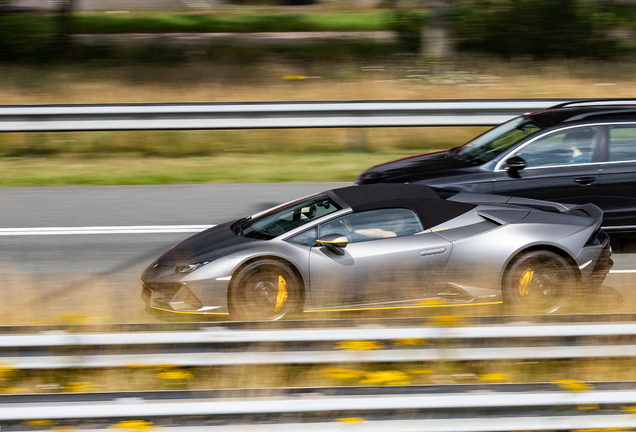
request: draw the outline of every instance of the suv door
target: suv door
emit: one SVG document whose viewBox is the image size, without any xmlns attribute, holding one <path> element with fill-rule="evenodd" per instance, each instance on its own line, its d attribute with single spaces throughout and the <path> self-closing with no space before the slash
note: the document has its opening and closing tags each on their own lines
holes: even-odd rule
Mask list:
<svg viewBox="0 0 636 432">
<path fill-rule="evenodd" d="M 542 135 L 528 142 L 510 154 L 496 166 L 494 177 L 494 191 L 498 194 L 508 195 L 567 203 L 598 203 L 599 186 L 601 171 L 601 155 L 599 143 L 601 135 L 597 126 L 579 126 L 560 130 Z M 521 157 L 526 163 L 525 168 L 518 170 L 506 169 L 506 161 L 515 156 Z"/>
<path fill-rule="evenodd" d="M 604 126 L 606 133 L 605 138 L 607 142 L 607 162 L 602 165 L 603 173 L 599 191 L 600 199 L 599 207 L 604 210 L 604 226 L 611 227 L 620 227 L 624 230 L 636 229 L 636 124 L 622 123 Z"/>
</svg>

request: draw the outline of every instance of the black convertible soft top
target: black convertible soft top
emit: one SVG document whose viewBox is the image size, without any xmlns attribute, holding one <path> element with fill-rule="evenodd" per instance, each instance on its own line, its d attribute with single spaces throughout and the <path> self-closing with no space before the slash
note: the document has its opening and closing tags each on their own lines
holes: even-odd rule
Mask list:
<svg viewBox="0 0 636 432">
<path fill-rule="evenodd" d="M 425 229 L 430 228 L 445 222 L 467 212 L 477 206 L 473 204 L 443 200 L 432 188 L 424 185 L 393 183 L 379 183 L 377 184 L 361 185 L 335 189 L 331 191 L 334 195 L 349 206 L 354 212 L 386 208 L 406 208 L 415 212 L 419 217 Z"/>
</svg>

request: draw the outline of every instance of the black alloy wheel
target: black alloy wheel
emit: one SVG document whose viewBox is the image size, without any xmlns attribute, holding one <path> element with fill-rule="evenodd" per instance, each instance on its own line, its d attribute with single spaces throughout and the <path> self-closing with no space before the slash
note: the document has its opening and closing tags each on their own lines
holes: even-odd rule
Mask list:
<svg viewBox="0 0 636 432">
<path fill-rule="evenodd" d="M 569 263 L 559 254 L 544 250 L 539 250 L 526 253 L 518 257 L 511 265 L 505 276 L 504 285 L 504 302 L 516 310 L 525 313 L 554 313 L 563 307 L 569 299 L 576 285 L 576 277 Z"/>
<path fill-rule="evenodd" d="M 236 282 L 232 284 L 230 295 L 230 313 L 233 318 L 246 321 L 272 321 L 281 319 L 299 311 L 301 306 L 301 284 L 294 271 L 285 263 L 270 259 L 260 260 L 249 264 L 241 269 L 233 278 Z"/>
</svg>

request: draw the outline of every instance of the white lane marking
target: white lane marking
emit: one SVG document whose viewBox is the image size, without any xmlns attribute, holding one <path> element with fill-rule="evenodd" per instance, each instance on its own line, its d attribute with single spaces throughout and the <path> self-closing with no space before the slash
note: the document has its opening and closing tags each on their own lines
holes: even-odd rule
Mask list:
<svg viewBox="0 0 636 432">
<path fill-rule="evenodd" d="M 0 228 L 0 236 L 19 236 L 42 235 L 78 235 L 101 234 L 140 234 L 177 233 L 196 233 L 217 225 L 168 225 L 166 226 L 113 226 L 91 227 L 57 227 L 35 228 Z"/>
<path fill-rule="evenodd" d="M 609 273 L 636 273 L 636 270 L 610 270 Z"/>
</svg>

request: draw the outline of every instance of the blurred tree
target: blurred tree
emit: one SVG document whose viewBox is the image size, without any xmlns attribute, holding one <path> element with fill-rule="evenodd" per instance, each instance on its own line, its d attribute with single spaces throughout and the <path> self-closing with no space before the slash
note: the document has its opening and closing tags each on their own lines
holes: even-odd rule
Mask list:
<svg viewBox="0 0 636 432">
<path fill-rule="evenodd" d="M 466 50 L 488 52 L 508 57 L 521 56 L 528 56 L 540 58 L 555 57 L 582 57 L 612 55 L 613 47 L 604 34 L 595 30 L 594 19 L 596 12 L 588 3 L 572 0 L 456 0 L 453 22 L 459 48 Z"/>
<path fill-rule="evenodd" d="M 58 13 L 58 27 L 55 44 L 56 49 L 60 55 L 65 55 L 69 54 L 69 48 L 71 44 L 71 36 L 73 33 L 73 24 L 72 13 L 76 4 L 76 0 L 59 0 Z"/>
<path fill-rule="evenodd" d="M 8 17 L 10 4 L 10 0 L 0 0 L 0 60 L 6 60 L 9 56 L 9 48 L 11 35 L 10 31 L 10 27 L 8 24 Z"/>
<path fill-rule="evenodd" d="M 64 36 L 68 36 L 73 33 L 72 22 L 72 13 L 76 4 L 76 0 L 59 0 L 58 13 L 59 18 L 58 19 L 59 26 L 58 29 L 58 34 Z"/>
<path fill-rule="evenodd" d="M 445 61 L 451 59 L 453 55 L 453 46 L 451 36 L 451 12 L 453 8 L 453 0 L 384 0 L 381 6 L 394 8 L 393 27 L 397 33 L 399 42 L 410 51 L 418 52 L 436 62 Z"/>
<path fill-rule="evenodd" d="M 452 9 L 452 0 L 425 0 L 425 7 L 428 13 L 426 23 L 422 29 L 422 40 L 423 40 L 421 52 L 425 55 L 434 59 L 443 60 L 451 59 L 453 55 L 453 48 L 451 39 L 450 20 L 450 13 Z"/>
</svg>

